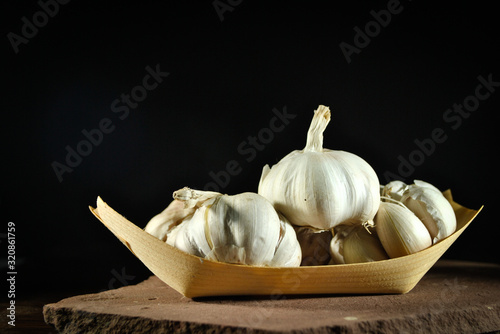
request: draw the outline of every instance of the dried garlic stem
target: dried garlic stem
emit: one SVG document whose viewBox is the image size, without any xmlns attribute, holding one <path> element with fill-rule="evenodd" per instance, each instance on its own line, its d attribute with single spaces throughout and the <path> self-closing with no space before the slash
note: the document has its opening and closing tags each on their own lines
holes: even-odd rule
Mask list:
<svg viewBox="0 0 500 334">
<path fill-rule="evenodd" d="M 307 142 L 304 151 L 323 152 L 323 133 L 331 119 L 331 115 L 329 107 L 321 105 L 316 110 L 310 125 L 307 136 Z"/>
</svg>

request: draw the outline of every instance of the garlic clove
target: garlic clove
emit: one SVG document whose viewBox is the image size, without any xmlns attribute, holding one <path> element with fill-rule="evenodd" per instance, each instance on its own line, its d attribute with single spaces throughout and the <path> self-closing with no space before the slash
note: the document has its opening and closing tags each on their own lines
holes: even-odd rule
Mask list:
<svg viewBox="0 0 500 334">
<path fill-rule="evenodd" d="M 204 217 L 207 208 L 204 207 L 197 210 L 191 218 L 187 219 L 174 230 L 172 234 L 172 237 L 167 239 L 167 243 L 187 253 L 204 258 L 209 258 L 213 248 L 206 236 L 206 228 Z"/>
<path fill-rule="evenodd" d="M 451 205 L 439 190 L 435 187 L 426 182 L 415 180 L 414 184 L 409 186 L 407 190 L 400 201 L 411 210 L 424 224 L 428 230 L 432 238 L 434 244 L 454 233 L 457 225 L 455 213 Z"/>
<path fill-rule="evenodd" d="M 268 265 L 271 266 L 292 267 L 296 267 L 300 266 L 302 259 L 302 251 L 295 232 L 293 227 L 289 222 L 283 215 L 279 214 L 280 222 L 280 237 L 277 245 L 275 251 L 273 258 Z"/>
<path fill-rule="evenodd" d="M 344 255 L 345 263 L 357 263 L 377 261 L 387 259 L 389 258 L 375 232 L 371 234 L 361 225 L 357 225 L 355 229 L 350 234 L 348 238 L 344 242 Z"/>
<path fill-rule="evenodd" d="M 331 242 L 330 248 L 332 259 L 332 263 L 337 264 L 346 264 L 370 262 L 388 259 L 389 257 L 383 247 L 375 232 L 369 232 L 366 227 L 361 224 L 351 226 L 342 225 L 335 229 L 335 235 Z"/>
<path fill-rule="evenodd" d="M 378 212 L 374 219 L 376 231 L 383 246 L 389 257 L 393 258 L 411 254 L 427 248 L 432 245 L 431 237 L 427 229 L 420 219 L 411 211 L 403 205 L 389 202 L 381 202 Z"/>
<path fill-rule="evenodd" d="M 345 264 L 343 244 L 344 241 L 353 229 L 355 225 L 340 225 L 335 228 L 333 233 L 333 237 L 330 243 L 330 251 L 331 259 L 330 264 Z"/>
<path fill-rule="evenodd" d="M 302 253 L 302 259 L 301 266 L 306 266 L 325 265 L 329 263 L 331 259 L 330 251 L 329 251 L 332 234 L 330 230 L 321 230 L 305 226 L 294 226 L 296 234 Z"/>
</svg>

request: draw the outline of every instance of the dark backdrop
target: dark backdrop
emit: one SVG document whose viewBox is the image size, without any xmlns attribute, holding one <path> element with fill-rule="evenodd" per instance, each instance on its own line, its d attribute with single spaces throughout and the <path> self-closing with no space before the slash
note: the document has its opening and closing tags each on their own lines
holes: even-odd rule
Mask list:
<svg viewBox="0 0 500 334">
<path fill-rule="evenodd" d="M 45 1 L 7 1 L 2 3 L 3 154 L 2 212 L 2 259 L 7 254 L 7 223 L 12 220 L 16 227 L 17 290 L 21 295 L 46 289 L 90 292 L 139 282 L 151 274 L 88 210 L 98 195 L 141 228 L 170 202 L 172 192 L 182 187 L 203 188 L 218 179 L 220 191 L 230 194 L 256 190 L 263 164 L 273 164 L 290 151 L 304 148 L 307 129 L 314 110 L 321 103 L 332 108 L 332 120 L 325 134 L 325 147 L 353 152 L 368 161 L 377 172 L 382 183 L 394 178 L 427 180 L 443 190 L 451 188 L 458 203 L 476 209 L 485 204 L 485 210 L 443 257 L 452 259 L 498 262 L 496 240 L 498 236 L 496 155 L 500 72 L 498 66 L 498 14 L 487 2 L 440 4 L 428 1 L 404 1 L 350 2 L 342 5 L 323 2 L 177 1 L 143 1 L 140 5 L 122 2 L 72 1 L 65 3 Z M 230 161 L 231 167 L 232 175 L 224 173 Z M 282 123 L 271 121 L 278 113 Z"/>
</svg>

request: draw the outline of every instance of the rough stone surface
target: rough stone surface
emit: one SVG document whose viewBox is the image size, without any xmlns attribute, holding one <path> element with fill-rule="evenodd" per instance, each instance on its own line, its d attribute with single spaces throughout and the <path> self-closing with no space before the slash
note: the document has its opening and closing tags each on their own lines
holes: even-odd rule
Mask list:
<svg viewBox="0 0 500 334">
<path fill-rule="evenodd" d="M 217 297 L 189 299 L 184 297 L 153 276 L 139 284 L 99 293 L 72 297 L 44 306 L 44 320 L 62 333 L 181 333 L 185 332 L 202 333 L 368 333 L 483 333 L 500 331 L 500 265 L 452 261 L 439 261 L 424 277 L 412 291 L 403 295 L 370 295 L 270 296 Z"/>
</svg>

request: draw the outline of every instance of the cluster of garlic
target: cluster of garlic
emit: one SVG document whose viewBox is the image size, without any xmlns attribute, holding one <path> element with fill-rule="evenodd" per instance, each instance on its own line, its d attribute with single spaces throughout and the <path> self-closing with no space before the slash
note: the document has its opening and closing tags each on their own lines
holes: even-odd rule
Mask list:
<svg viewBox="0 0 500 334">
<path fill-rule="evenodd" d="M 456 228 L 455 215 L 451 206 L 438 189 L 424 181 L 417 181 L 412 185 L 406 185 L 400 181 L 394 181 L 382 187 L 374 170 L 365 160 L 351 153 L 323 148 L 323 133 L 332 117 L 327 106 L 319 106 L 315 113 L 308 132 L 306 146 L 303 150 L 291 152 L 271 168 L 267 164 L 264 168 L 259 185 L 258 193 L 266 198 L 295 225 L 297 236 L 302 249 L 302 265 L 342 264 L 375 261 L 412 254 L 428 247 L 453 233 Z"/>
<path fill-rule="evenodd" d="M 456 229 L 456 217 L 451 205 L 442 194 L 440 190 L 425 181 L 415 180 L 413 185 L 407 185 L 400 181 L 393 181 L 387 184 L 382 190 L 382 195 L 393 199 L 401 203 L 409 209 L 424 223 L 430 234 L 433 244 L 451 235 Z"/>
<path fill-rule="evenodd" d="M 255 193 L 244 193 L 232 196 L 224 195 L 219 193 L 191 189 L 187 187 L 174 192 L 174 200 L 164 211 L 152 218 L 146 226 L 145 231 L 173 246 L 187 253 L 207 259 L 221 262 L 259 266 L 294 267 L 299 266 L 301 262 L 301 250 L 294 229 L 284 216 L 280 215 L 266 199 Z"/>
<path fill-rule="evenodd" d="M 400 181 L 393 181 L 381 188 L 382 192 L 380 206 L 373 220 L 368 221 L 353 229 L 342 226 L 335 229 L 335 235 L 331 243 L 332 263 L 342 264 L 366 262 L 398 257 L 412 254 L 427 248 L 453 233 L 456 228 L 456 218 L 451 205 L 437 188 L 423 181 L 415 180 L 413 185 L 407 185 Z"/>
<path fill-rule="evenodd" d="M 323 133 L 330 121 L 331 115 L 328 107 L 320 106 L 315 112 L 307 136 L 305 149 L 291 152 L 270 168 L 267 164 L 263 169 L 257 193 L 244 193 L 232 196 L 186 188 L 174 192 L 174 201 L 161 213 L 151 219 L 144 230 L 171 245 L 190 254 L 217 261 L 258 266 L 294 267 L 301 265 L 343 264 L 375 261 L 412 254 L 428 247 L 453 233 L 456 228 L 456 219 L 452 207 L 439 190 L 428 183 L 416 180 L 411 186 L 397 180 L 381 187 L 376 173 L 368 163 L 357 155 L 347 152 L 323 148 Z"/>
</svg>

